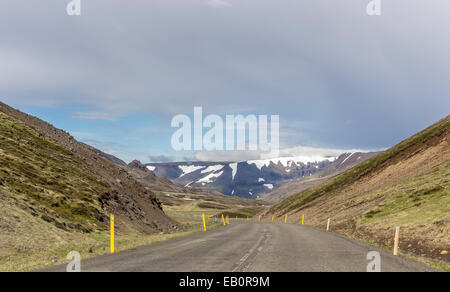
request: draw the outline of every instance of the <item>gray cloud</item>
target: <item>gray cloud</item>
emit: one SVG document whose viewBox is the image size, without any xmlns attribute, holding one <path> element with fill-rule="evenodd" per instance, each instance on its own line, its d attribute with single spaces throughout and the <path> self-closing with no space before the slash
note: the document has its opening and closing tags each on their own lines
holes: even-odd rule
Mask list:
<svg viewBox="0 0 450 292">
<path fill-rule="evenodd" d="M 40 106 L 62 106 L 77 105 L 91 108 L 89 112 L 74 114 L 79 118 L 95 118 L 94 113 L 113 119 L 138 111 L 163 114 L 191 113 L 194 105 L 202 105 L 206 111 L 219 114 L 245 112 L 280 115 L 284 135 L 285 146 L 296 144 L 314 144 L 340 148 L 345 147 L 373 148 L 391 145 L 448 114 L 450 107 L 450 38 L 449 1 L 441 0 L 434 1 L 412 0 L 383 1 L 383 16 L 367 17 L 364 6 L 370 1 L 330 0 L 308 1 L 282 0 L 213 1 L 201 0 L 162 0 L 125 2 L 117 0 L 82 1 L 82 17 L 65 16 L 65 5 L 70 1 L 40 1 L 40 5 L 31 5 L 27 0 L 5 0 L 0 7 L 0 65 L 0 99 L 15 105 Z M 212 9 L 210 3 L 229 3 L 228 9 Z"/>
<path fill-rule="evenodd" d="M 149 156 L 150 163 L 151 162 L 157 163 L 160 162 L 169 162 L 174 161 L 174 157 L 165 155 L 158 155 L 154 156 Z"/>
<path fill-rule="evenodd" d="M 206 3 L 209 5 L 213 7 L 218 8 L 230 7 L 233 5 L 229 2 L 224 0 L 210 0 Z"/>
<path fill-rule="evenodd" d="M 111 121 L 115 121 L 116 119 L 114 117 L 107 113 L 103 112 L 74 112 L 72 115 L 73 118 L 83 120 L 94 120 Z"/>
<path fill-rule="evenodd" d="M 250 160 L 261 159 L 261 152 L 257 151 L 205 151 L 203 152 L 196 152 L 189 156 L 185 156 L 184 160 L 191 161 L 206 161 L 227 162 Z"/>
<path fill-rule="evenodd" d="M 361 150 L 363 149 L 333 149 L 302 146 L 295 146 L 295 147 L 280 149 L 279 153 L 275 155 L 271 155 L 268 153 L 260 151 L 215 151 L 193 152 L 188 155 L 185 155 L 182 160 L 189 161 L 205 161 L 228 162 L 236 162 L 250 160 L 269 159 L 279 157 L 313 156 L 336 157 L 344 153 L 353 152 L 360 152 L 379 151 L 382 149 Z M 173 157 L 172 160 L 162 161 L 161 162 L 173 161 Z"/>
</svg>

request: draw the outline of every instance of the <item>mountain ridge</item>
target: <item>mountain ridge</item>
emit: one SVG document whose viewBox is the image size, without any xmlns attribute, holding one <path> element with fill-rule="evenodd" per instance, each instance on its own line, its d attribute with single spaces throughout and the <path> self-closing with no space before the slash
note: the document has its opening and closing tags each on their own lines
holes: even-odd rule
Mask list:
<svg viewBox="0 0 450 292">
<path fill-rule="evenodd" d="M 163 176 L 168 178 L 180 185 L 187 187 L 203 187 L 217 191 L 229 196 L 236 196 L 246 198 L 260 198 L 265 194 L 271 192 L 290 180 L 301 178 L 309 177 L 321 171 L 331 165 L 341 157 L 343 160 L 353 155 L 360 157 L 362 162 L 368 156 L 365 153 L 358 152 L 354 153 L 345 153 L 337 157 L 315 155 L 309 156 L 304 156 L 282 157 L 269 159 L 253 160 L 234 162 L 184 162 L 152 163 L 144 164 L 148 169 L 153 171 L 158 176 Z"/>
<path fill-rule="evenodd" d="M 352 167 L 378 154 L 378 152 L 347 152 L 340 155 L 335 161 L 311 176 L 305 178 L 301 178 L 289 181 L 283 184 L 277 189 L 263 196 L 264 200 L 271 203 L 277 203 L 286 198 L 308 188 L 327 180 Z"/>
</svg>

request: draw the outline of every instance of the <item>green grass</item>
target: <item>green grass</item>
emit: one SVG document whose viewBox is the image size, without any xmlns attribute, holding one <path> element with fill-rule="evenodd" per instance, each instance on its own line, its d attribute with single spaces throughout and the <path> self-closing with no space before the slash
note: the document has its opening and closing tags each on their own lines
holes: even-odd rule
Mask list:
<svg viewBox="0 0 450 292">
<path fill-rule="evenodd" d="M 371 223 L 388 219 L 393 223 L 401 225 L 404 224 L 432 224 L 439 220 L 445 219 L 445 217 L 450 215 L 450 185 L 447 180 L 450 176 L 450 161 L 445 162 L 436 166 L 429 171 L 411 178 L 405 180 L 381 190 L 377 191 L 377 195 L 388 198 L 384 202 L 362 216 L 361 223 Z M 402 216 L 393 221 L 392 214 L 400 214 L 401 212 Z"/>
</svg>

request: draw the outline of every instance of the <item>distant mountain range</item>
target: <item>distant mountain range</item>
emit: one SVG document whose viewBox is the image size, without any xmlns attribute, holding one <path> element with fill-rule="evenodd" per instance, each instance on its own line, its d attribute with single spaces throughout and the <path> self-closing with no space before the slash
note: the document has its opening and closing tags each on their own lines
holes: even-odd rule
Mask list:
<svg viewBox="0 0 450 292">
<path fill-rule="evenodd" d="M 380 152 L 369 152 L 365 153 L 359 152 L 353 152 L 351 153 L 345 153 L 341 155 L 329 165 L 310 176 L 298 178 L 284 183 L 278 188 L 266 195 L 262 197 L 263 200 L 271 203 L 276 203 L 288 197 L 333 177 L 346 170 L 378 154 Z"/>
<path fill-rule="evenodd" d="M 144 165 L 159 177 L 166 177 L 174 182 L 186 187 L 202 187 L 217 191 L 230 196 L 236 196 L 246 198 L 258 198 L 275 190 L 283 184 L 290 181 L 310 177 L 319 172 L 323 172 L 327 175 L 346 169 L 359 163 L 374 155 L 370 153 L 354 152 L 356 153 L 344 153 L 338 157 L 324 156 L 306 156 L 288 157 L 260 160 L 253 160 L 238 162 L 188 162 L 154 163 Z"/>
</svg>

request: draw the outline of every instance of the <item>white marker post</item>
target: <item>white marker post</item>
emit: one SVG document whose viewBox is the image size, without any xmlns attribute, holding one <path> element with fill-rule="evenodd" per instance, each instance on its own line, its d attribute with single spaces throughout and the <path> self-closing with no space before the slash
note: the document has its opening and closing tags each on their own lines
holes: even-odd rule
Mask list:
<svg viewBox="0 0 450 292">
<path fill-rule="evenodd" d="M 327 225 L 327 231 L 329 231 L 330 223 L 330 218 L 328 218 Z"/>
<path fill-rule="evenodd" d="M 398 255 L 399 238 L 400 227 L 396 227 L 395 237 L 394 242 L 394 249 L 393 253 L 395 256 Z"/>
</svg>

